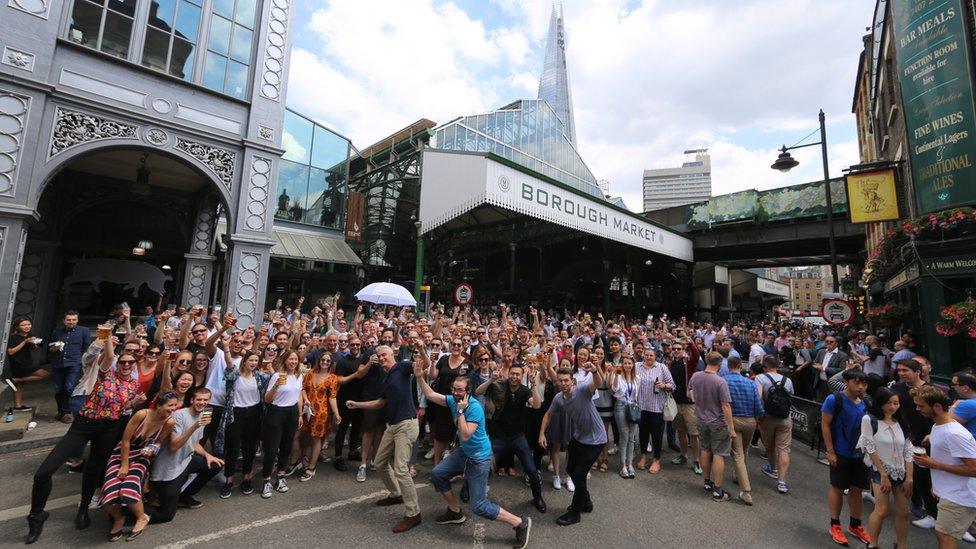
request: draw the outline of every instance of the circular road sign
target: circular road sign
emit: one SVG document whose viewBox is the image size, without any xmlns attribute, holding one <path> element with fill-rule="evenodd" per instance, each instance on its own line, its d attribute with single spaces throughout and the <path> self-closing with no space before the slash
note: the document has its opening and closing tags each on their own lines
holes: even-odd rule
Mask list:
<svg viewBox="0 0 976 549">
<path fill-rule="evenodd" d="M 850 302 L 842 299 L 825 299 L 821 306 L 821 314 L 823 319 L 828 323 L 834 326 L 839 327 L 845 326 L 853 321 L 857 315 L 856 310 Z"/>
<path fill-rule="evenodd" d="M 454 299 L 457 305 L 462 306 L 470 304 L 473 300 L 474 296 L 474 291 L 472 286 L 468 282 L 464 282 L 457 285 L 454 290 Z"/>
</svg>

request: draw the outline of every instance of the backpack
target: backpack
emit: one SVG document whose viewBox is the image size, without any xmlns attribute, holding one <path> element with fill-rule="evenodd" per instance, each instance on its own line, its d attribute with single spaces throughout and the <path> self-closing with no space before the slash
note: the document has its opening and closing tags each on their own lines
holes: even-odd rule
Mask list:
<svg viewBox="0 0 976 549">
<path fill-rule="evenodd" d="M 772 385 L 766 392 L 765 410 L 768 415 L 778 418 L 786 418 L 790 417 L 791 403 L 791 396 L 785 387 L 786 380 L 785 376 L 778 382 L 774 380 L 770 374 L 766 373 L 763 375 L 769 380 Z"/>
</svg>

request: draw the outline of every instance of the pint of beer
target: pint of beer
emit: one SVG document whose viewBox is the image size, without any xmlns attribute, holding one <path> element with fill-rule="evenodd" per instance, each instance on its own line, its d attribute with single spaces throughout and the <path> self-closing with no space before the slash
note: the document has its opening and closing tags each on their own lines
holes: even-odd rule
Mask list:
<svg viewBox="0 0 976 549">
<path fill-rule="evenodd" d="M 110 337 L 112 330 L 112 325 L 108 324 L 98 324 L 97 335 L 98 339 L 106 340 Z"/>
</svg>

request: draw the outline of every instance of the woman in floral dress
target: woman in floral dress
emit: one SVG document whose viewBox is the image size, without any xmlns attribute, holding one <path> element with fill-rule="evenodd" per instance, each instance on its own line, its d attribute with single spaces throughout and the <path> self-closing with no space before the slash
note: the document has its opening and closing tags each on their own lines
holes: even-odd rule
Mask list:
<svg viewBox="0 0 976 549">
<path fill-rule="evenodd" d="M 306 411 L 311 410 L 311 417 L 307 417 L 304 426 L 299 433 L 301 460 L 308 460 L 305 469 L 299 480 L 304 482 L 314 477 L 317 460 L 326 437 L 330 434 L 333 418 L 336 423 L 341 421 L 337 401 L 337 394 L 341 379 L 333 373 L 334 368 L 332 353 L 324 352 L 318 359 L 312 370 L 305 375 L 302 389 L 304 400 L 307 404 Z"/>
<path fill-rule="evenodd" d="M 169 418 L 182 402 L 173 391 L 158 395 L 154 402 L 157 408 L 139 410 L 128 422 L 122 439 L 115 448 L 107 463 L 105 477 L 99 502 L 113 521 L 108 537 L 110 541 L 116 541 L 123 536 L 124 516 L 120 507 L 125 506 L 136 516 L 136 522 L 126 541 L 137 538 L 145 529 L 150 518 L 144 513 L 142 491 L 147 471 L 159 448 L 159 441 L 167 439 L 175 423 Z"/>
</svg>

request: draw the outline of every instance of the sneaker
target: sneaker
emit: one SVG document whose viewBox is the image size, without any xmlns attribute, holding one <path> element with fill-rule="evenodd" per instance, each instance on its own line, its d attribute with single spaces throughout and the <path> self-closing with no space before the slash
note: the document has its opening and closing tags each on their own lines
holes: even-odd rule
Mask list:
<svg viewBox="0 0 976 549">
<path fill-rule="evenodd" d="M 293 475 L 297 473 L 302 467 L 301 462 L 296 462 L 287 467 L 283 473 L 281 477 L 288 477 Z"/>
<path fill-rule="evenodd" d="M 233 489 L 233 483 L 225 483 L 222 487 L 219 496 L 222 499 L 227 499 L 231 497 Z"/>
<path fill-rule="evenodd" d="M 528 544 L 532 523 L 530 516 L 522 516 L 520 525 L 514 528 L 515 532 L 515 540 L 513 544 L 513 549 L 524 549 Z"/>
<path fill-rule="evenodd" d="M 936 524 L 936 519 L 928 515 L 920 519 L 912 521 L 912 524 L 917 527 L 924 529 L 934 529 Z"/>
<path fill-rule="evenodd" d="M 432 460 L 434 456 L 434 451 L 432 447 L 424 456 L 424 459 L 428 460 Z"/>
<path fill-rule="evenodd" d="M 377 469 L 373 461 L 371 460 L 368 465 L 369 471 L 374 472 L 377 470 Z M 445 453 L 445 458 L 447 454 L 448 453 Z"/>
<path fill-rule="evenodd" d="M 632 464 L 628 466 L 629 478 L 632 479 L 636 478 L 636 473 L 634 468 Z"/>
<path fill-rule="evenodd" d="M 750 443 L 750 447 L 758 450 L 760 447 L 759 442 L 758 440 L 754 440 Z"/>
<path fill-rule="evenodd" d="M 273 494 L 273 489 L 272 484 L 270 480 L 266 480 L 263 485 L 263 488 L 261 496 L 262 498 L 267 499 L 271 498 Z"/>
<path fill-rule="evenodd" d="M 343 458 L 340 457 L 335 459 L 333 462 L 333 466 L 337 471 L 344 472 L 348 470 L 346 462 Z"/>
<path fill-rule="evenodd" d="M 611 446 L 608 452 L 608 455 L 616 455 L 618 451 L 618 449 L 616 445 L 612 446 Z"/>
<path fill-rule="evenodd" d="M 782 494 L 786 494 L 789 492 L 789 488 L 788 483 L 784 480 L 779 480 L 777 483 L 777 491 Z"/>
<path fill-rule="evenodd" d="M 242 481 L 241 488 L 242 494 L 247 495 L 252 494 L 254 490 L 252 481 L 250 479 L 246 479 Z"/>
<path fill-rule="evenodd" d="M 739 492 L 738 498 L 744 503 L 749 506 L 753 506 L 753 499 L 750 493 L 746 492 Z"/>
<path fill-rule="evenodd" d="M 463 524 L 466 520 L 466 516 L 459 511 L 453 511 L 448 508 L 444 513 L 437 517 L 436 523 L 444 525 L 449 524 Z"/>
<path fill-rule="evenodd" d="M 829 528 L 828 532 L 834 542 L 840 545 L 845 546 L 849 546 L 849 541 L 839 524 L 831 524 Z"/>
<path fill-rule="evenodd" d="M 701 468 L 700 462 L 696 461 L 695 460 L 693 468 L 694 474 L 698 475 L 702 475 L 703 473 L 702 466 Z"/>
<path fill-rule="evenodd" d="M 76 474 L 83 473 L 85 468 L 85 461 L 81 461 L 76 465 L 72 465 L 68 464 L 68 474 Z"/>
<path fill-rule="evenodd" d="M 826 457 L 821 457 L 816 459 L 817 463 L 819 463 L 823 465 L 828 466 L 830 465 L 829 462 Z"/>
<path fill-rule="evenodd" d="M 968 531 L 963 534 L 962 540 L 968 543 L 976 543 L 976 537 L 975 537 Z"/>
<path fill-rule="evenodd" d="M 365 482 L 366 478 L 367 465 L 360 465 L 357 472 L 356 479 L 357 482 Z"/>
<path fill-rule="evenodd" d="M 714 483 L 709 479 L 705 479 L 703 485 L 704 490 L 707 491 L 713 491 L 714 489 Z"/>
<path fill-rule="evenodd" d="M 188 496 L 181 496 L 178 501 L 179 507 L 190 509 L 195 509 L 199 508 L 203 506 L 202 502 L 192 497 L 187 495 Z"/>
<path fill-rule="evenodd" d="M 275 486 L 275 490 L 281 493 L 285 493 L 288 492 L 289 488 L 286 482 L 284 477 L 279 477 Z"/>
<path fill-rule="evenodd" d="M 674 465 L 681 465 L 686 464 L 688 460 L 687 459 L 684 455 L 679 455 L 672 459 L 671 462 Z"/>
<path fill-rule="evenodd" d="M 769 463 L 764 463 L 761 468 L 763 473 L 767 476 L 778 480 L 778 469 L 773 469 Z"/>
<path fill-rule="evenodd" d="M 712 494 L 713 501 L 720 502 L 724 502 L 730 500 L 730 494 L 720 487 L 716 487 Z"/>
<path fill-rule="evenodd" d="M 628 479 L 630 476 L 629 470 L 625 465 L 621 470 L 619 474 L 620 474 L 621 478 Z"/>
<path fill-rule="evenodd" d="M 862 525 L 855 526 L 857 527 L 849 526 L 847 532 L 857 538 L 864 543 L 870 545 L 871 540 L 870 537 Z"/>
<path fill-rule="evenodd" d="M 552 482 L 554 490 L 561 490 L 562 486 L 561 479 L 559 475 L 555 475 L 553 478 Z"/>
<path fill-rule="evenodd" d="M 571 478 L 568 477 L 566 480 L 566 489 L 570 492 L 575 492 L 575 486 Z"/>
<path fill-rule="evenodd" d="M 869 490 L 862 490 L 862 499 L 868 501 L 869 501 L 873 504 L 876 503 L 875 499 L 871 491 Z"/>
</svg>

